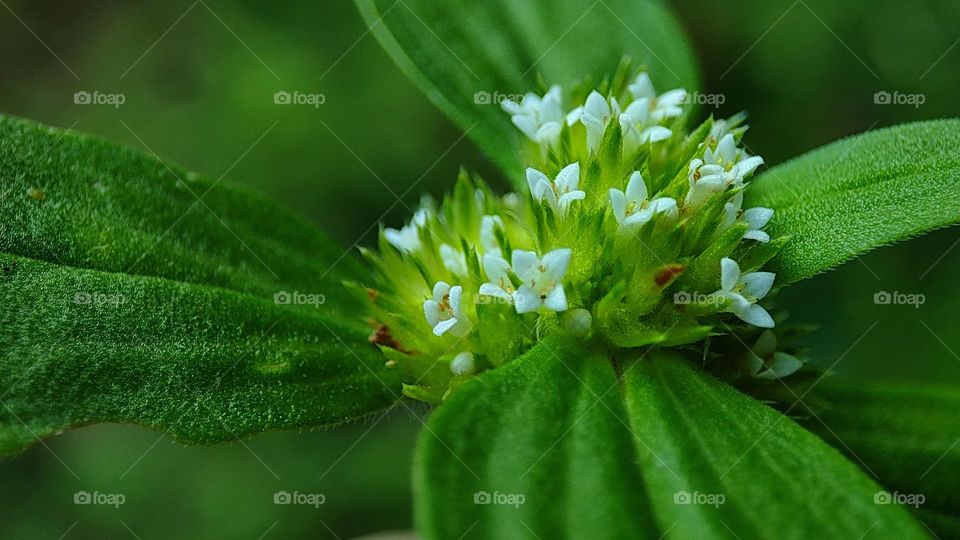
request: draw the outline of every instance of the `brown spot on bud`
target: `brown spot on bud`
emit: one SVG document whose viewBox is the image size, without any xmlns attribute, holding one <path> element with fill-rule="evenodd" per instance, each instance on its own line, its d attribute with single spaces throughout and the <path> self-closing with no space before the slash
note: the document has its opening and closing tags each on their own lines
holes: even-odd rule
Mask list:
<svg viewBox="0 0 960 540">
<path fill-rule="evenodd" d="M 662 288 L 684 272 L 685 266 L 681 264 L 670 264 L 660 268 L 655 275 L 654 280 L 657 286 Z"/>
<path fill-rule="evenodd" d="M 411 352 L 404 349 L 396 340 L 392 335 L 388 327 L 383 324 L 378 324 L 368 338 L 369 343 L 380 346 L 385 346 L 407 354 L 411 354 Z"/>
<path fill-rule="evenodd" d="M 378 298 L 380 293 L 375 289 L 371 288 L 367 288 L 366 291 L 369 300 L 374 301 Z"/>
</svg>

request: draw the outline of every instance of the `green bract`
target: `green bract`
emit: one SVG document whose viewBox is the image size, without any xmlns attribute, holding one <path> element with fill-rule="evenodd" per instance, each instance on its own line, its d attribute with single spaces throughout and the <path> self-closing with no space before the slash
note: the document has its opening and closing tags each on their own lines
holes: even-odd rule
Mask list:
<svg viewBox="0 0 960 540">
<path fill-rule="evenodd" d="M 757 271 L 782 245 L 761 230 L 774 213 L 768 208 L 742 208 L 748 179 L 763 160 L 736 146 L 746 130 L 741 118 L 705 122 L 689 133 L 685 129 L 687 91 L 678 88 L 658 95 L 645 71 L 628 78 L 626 66 L 577 104 L 554 85 L 542 96 L 528 92 L 519 103 L 507 100 L 501 106 L 525 136 L 526 190 L 497 197 L 482 181 L 462 173 L 452 194 L 438 205 L 427 199 L 406 227 L 381 230 L 379 252 L 365 252 L 379 271 L 369 293 L 376 330 L 372 340 L 386 348 L 390 365 L 406 371 L 410 384 L 404 388 L 407 396 L 439 403 L 450 386 L 479 371 L 505 363 L 547 335 L 557 332 L 597 340 L 616 348 L 691 345 L 704 340 L 718 328 L 725 332 L 748 325 L 772 329 L 775 321 L 757 302 L 771 290 L 775 274 Z M 775 351 L 776 338 L 768 331 L 761 352 L 743 364 L 748 374 L 770 378 L 790 374 L 802 364 L 794 357 Z M 449 368 L 433 370 L 435 362 L 448 364 Z"/>
</svg>

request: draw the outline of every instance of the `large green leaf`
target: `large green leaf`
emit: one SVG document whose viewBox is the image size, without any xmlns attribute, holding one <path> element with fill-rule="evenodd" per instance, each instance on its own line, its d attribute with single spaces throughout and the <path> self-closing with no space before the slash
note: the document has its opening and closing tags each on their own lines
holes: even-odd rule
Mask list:
<svg viewBox="0 0 960 540">
<path fill-rule="evenodd" d="M 400 389 L 396 374 L 384 368 L 382 355 L 367 342 L 364 315 L 348 298 L 341 283 L 342 271 L 357 272 L 359 263 L 310 227 L 267 202 L 212 179 L 185 173 L 139 153 L 88 137 L 4 117 L 0 121 L 0 269 L 0 453 L 10 453 L 68 427 L 104 421 L 133 422 L 168 431 L 185 441 L 203 442 L 221 441 L 269 429 L 330 426 L 392 405 Z M 307 302 L 276 303 L 274 295 L 282 291 Z"/>
<path fill-rule="evenodd" d="M 956 483 L 960 473 L 960 390 L 952 386 L 940 386 L 921 383 L 881 383 L 831 378 L 817 386 L 803 404 L 793 407 L 798 416 L 806 417 L 805 426 L 822 436 L 873 474 L 891 491 L 906 495 L 919 494 L 925 498 L 922 508 L 960 517 L 960 492 Z"/>
<path fill-rule="evenodd" d="M 626 372 L 625 381 L 628 408 L 634 429 L 647 443 L 638 449 L 640 464 L 660 526 L 679 538 L 726 537 L 731 531 L 739 538 L 921 538 L 927 535 L 902 506 L 874 504 L 874 496 L 882 489 L 837 451 L 783 415 L 715 379 L 686 362 L 666 356 L 640 362 Z M 724 497 L 723 504 L 673 504 L 672 493 L 689 494 L 687 500 L 717 501 L 717 494 Z"/>
<path fill-rule="evenodd" d="M 355 0 L 370 29 L 404 72 L 459 126 L 508 174 L 521 170 L 517 154 L 520 134 L 496 102 L 496 97 L 536 90 L 539 76 L 547 84 L 568 84 L 590 76 L 595 82 L 614 73 L 623 54 L 649 69 L 652 78 L 660 90 L 681 86 L 697 90 L 698 76 L 693 53 L 677 22 L 661 0 L 600 0 L 592 3 L 569 0 L 499 0 L 494 2 L 409 0 Z"/>
<path fill-rule="evenodd" d="M 789 235 L 793 238 L 770 264 L 781 282 L 792 282 L 824 271 L 868 250 L 960 221 L 960 120 L 942 120 L 907 124 L 875 131 L 841 140 L 777 166 L 761 174 L 747 191 L 747 205 L 770 207 L 777 211 L 768 228 L 774 235 Z"/>
<path fill-rule="evenodd" d="M 435 412 L 421 438 L 414 482 L 418 491 L 417 520 L 427 538 L 662 538 L 723 538 L 733 533 L 741 538 L 922 538 L 925 532 L 902 507 L 874 505 L 874 494 L 881 489 L 837 451 L 784 416 L 716 380 L 683 361 L 655 353 L 646 358 L 617 358 L 613 367 L 607 351 L 583 350 L 575 343 L 552 338 L 510 364 L 469 381 Z M 525 495 L 522 505 L 474 503 L 476 493 L 500 494 L 500 502 L 509 503 L 513 494 Z M 722 502 L 717 507 L 686 502 Z"/>
</svg>

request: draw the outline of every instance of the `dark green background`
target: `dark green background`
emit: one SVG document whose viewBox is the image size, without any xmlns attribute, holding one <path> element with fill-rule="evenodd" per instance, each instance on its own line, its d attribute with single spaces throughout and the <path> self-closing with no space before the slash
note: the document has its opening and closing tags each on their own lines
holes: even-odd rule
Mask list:
<svg viewBox="0 0 960 540">
<path fill-rule="evenodd" d="M 346 246 L 370 242 L 378 219 L 397 226 L 424 192 L 440 195 L 462 163 L 493 177 L 492 167 L 398 71 L 368 33 L 350 2 L 110 1 L 104 2 L 5 1 L 0 6 L 0 111 L 89 132 L 156 153 L 186 167 L 249 185 L 311 218 Z M 409 472 L 420 420 L 405 410 L 332 432 L 264 435 L 242 444 L 211 448 L 185 448 L 154 432 L 132 427 L 100 426 L 70 432 L 0 464 L 0 538 L 117 537 L 163 538 L 293 536 L 343 537 L 411 526 Z M 749 109 L 753 128 L 745 142 L 771 165 L 845 135 L 905 121 L 956 116 L 960 81 L 960 15 L 953 1 L 780 1 L 734 0 L 722 3 L 682 0 L 675 4 L 700 54 L 709 92 L 725 95 L 719 116 Z M 832 273 L 791 287 L 778 298 L 797 321 L 821 323 L 822 328 L 807 340 L 816 363 L 846 374 L 960 382 L 960 339 L 955 312 L 960 296 L 958 230 L 945 230 L 867 255 Z M 320 508 L 273 505 L 274 491 L 324 492 L 327 503 Z M 80 490 L 125 494 L 127 503 L 120 508 L 73 505 L 73 493 Z M 74 105 L 73 94 L 80 90 L 125 94 L 126 103 L 119 108 Z M 274 105 L 273 93 L 280 90 L 325 94 L 327 102 L 319 107 Z M 922 293 L 927 301 L 919 308 L 873 304 L 877 291 Z M 922 107 L 874 104 L 875 91 L 924 94 Z"/>
</svg>

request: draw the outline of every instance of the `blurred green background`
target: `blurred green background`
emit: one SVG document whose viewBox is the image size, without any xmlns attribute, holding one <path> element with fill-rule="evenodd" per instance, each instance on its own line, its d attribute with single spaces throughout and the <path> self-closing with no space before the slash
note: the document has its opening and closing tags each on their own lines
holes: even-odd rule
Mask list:
<svg viewBox="0 0 960 540">
<path fill-rule="evenodd" d="M 369 242 L 378 219 L 395 226 L 408 218 L 396 195 L 412 207 L 423 192 L 441 195 L 462 163 L 493 178 L 491 165 L 401 74 L 366 30 L 351 2 L 164 1 L 0 1 L 0 111 L 93 133 L 163 156 L 185 167 L 252 186 L 313 220 L 346 246 Z M 396 410 L 383 417 L 330 432 L 264 434 L 242 444 L 211 448 L 185 448 L 152 431 L 126 426 L 97 426 L 66 433 L 16 458 L 0 460 L 0 538 L 194 538 L 347 537 L 411 526 L 410 472 L 414 441 L 423 417 Z M 752 120 L 746 144 L 773 164 L 843 136 L 904 121 L 956 116 L 960 83 L 960 15 L 954 1 L 808 1 L 732 0 L 722 3 L 682 0 L 674 4 L 700 54 L 708 92 L 723 94 L 720 117 L 748 109 Z M 960 382 L 960 329 L 956 323 L 960 231 L 942 230 L 913 241 L 873 252 L 827 275 L 790 287 L 778 300 L 797 321 L 821 323 L 822 328 L 807 339 L 816 363 L 847 375 Z M 74 492 L 124 493 L 127 501 L 119 508 L 73 504 Z M 318 107 L 274 105 L 273 94 L 280 91 L 324 94 L 326 102 Z M 322 507 L 273 505 L 275 491 L 325 494 Z M 880 291 L 924 294 L 925 303 L 918 307 L 874 304 L 873 295 Z M 124 94 L 126 101 L 121 107 L 74 104 L 77 91 Z M 877 91 L 924 95 L 923 106 L 875 104 Z"/>
</svg>

